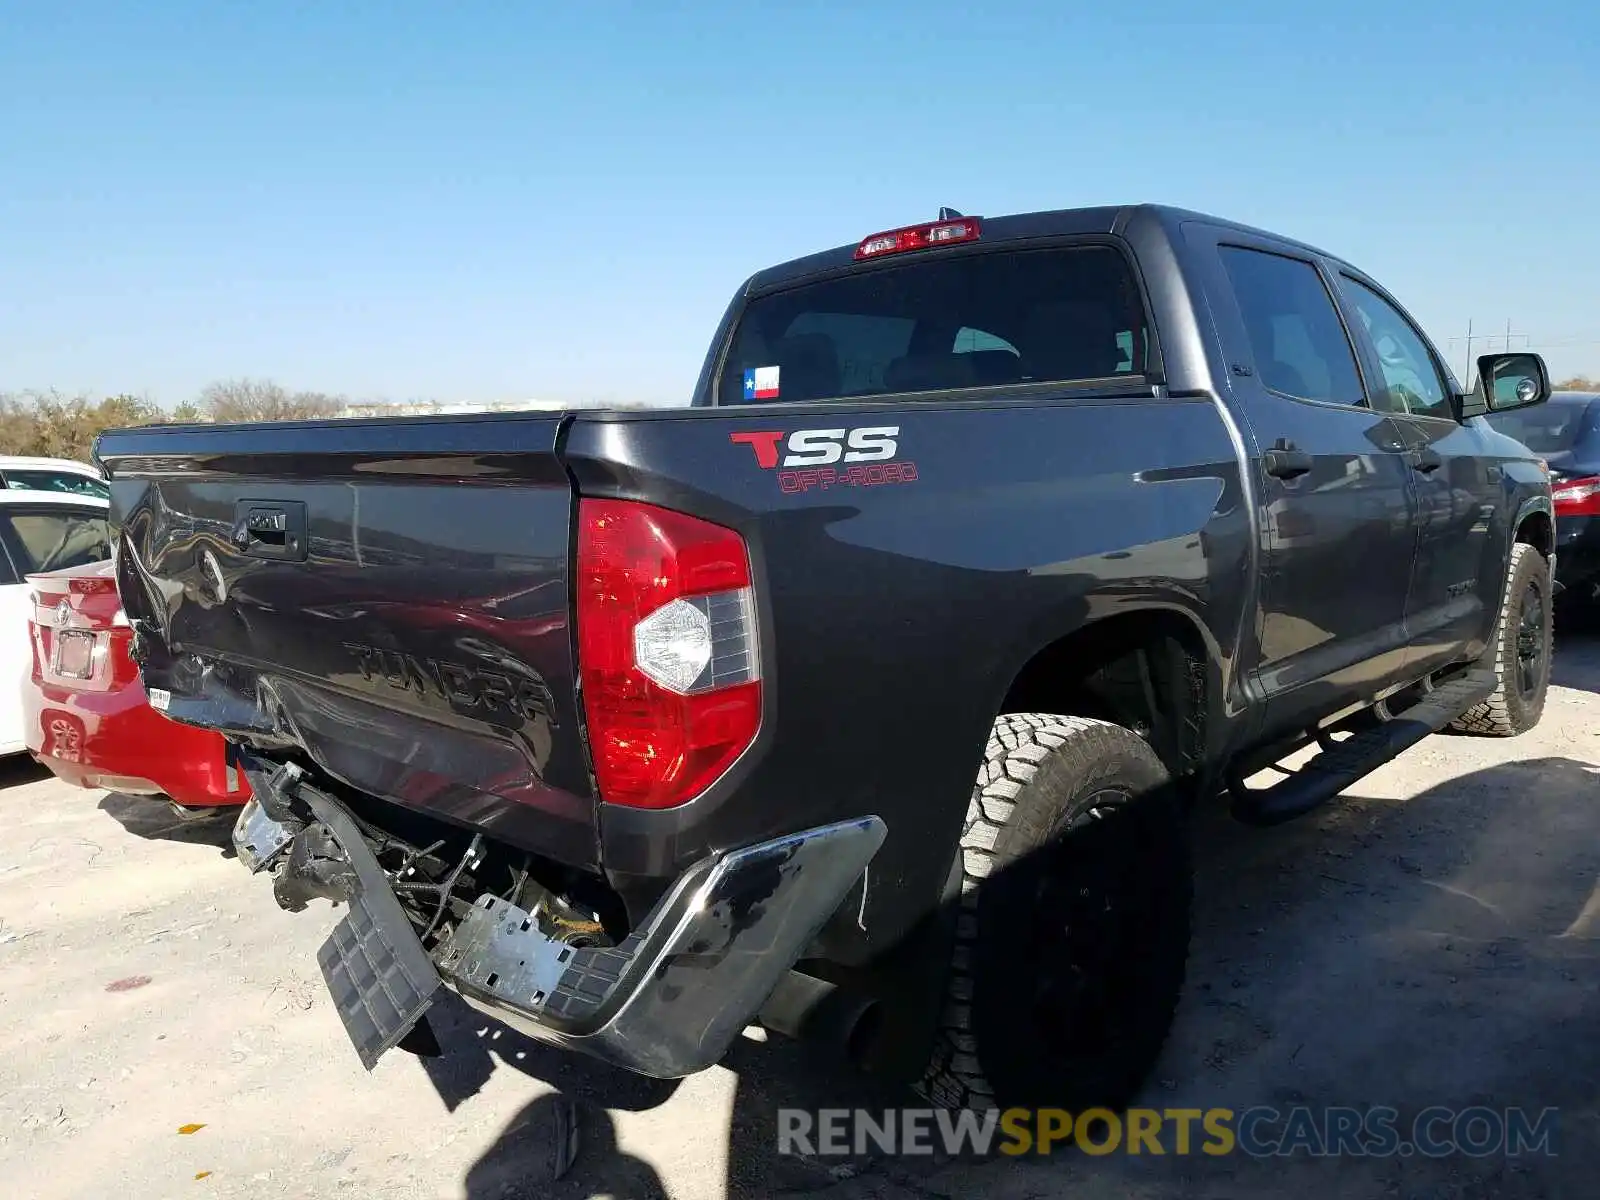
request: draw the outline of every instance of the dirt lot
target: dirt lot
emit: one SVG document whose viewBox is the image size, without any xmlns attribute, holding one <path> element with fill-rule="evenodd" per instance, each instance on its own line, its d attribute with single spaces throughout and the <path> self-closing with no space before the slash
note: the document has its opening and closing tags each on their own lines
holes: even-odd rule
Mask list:
<svg viewBox="0 0 1600 1200">
<path fill-rule="evenodd" d="M 334 919 L 325 906 L 290 917 L 230 857 L 224 824 L 178 825 L 154 803 L 69 789 L 17 762 L 0 773 L 0 1193 L 8 1197 L 258 1197 L 733 1196 L 934 1197 L 1407 1196 L 1592 1195 L 1600 1157 L 1600 941 L 1600 639 L 1564 637 L 1544 725 L 1514 742 L 1435 737 L 1359 785 L 1345 802 L 1280 831 L 1252 833 L 1215 816 L 1201 821 L 1199 923 L 1186 1002 L 1146 1100 L 1152 1107 L 1379 1104 L 1559 1108 L 1555 1157 L 1274 1159 L 1078 1155 L 986 1164 L 867 1160 L 821 1163 L 775 1155 L 775 1110 L 886 1102 L 869 1085 L 788 1044 L 741 1042 L 725 1065 L 674 1086 L 654 1084 L 548 1051 L 449 1008 L 441 1035 L 449 1055 L 429 1063 L 392 1053 L 370 1077 L 361 1070 L 323 993 L 313 953 Z M 550 1182 L 552 1154 L 570 1114 L 581 1132 L 578 1159 L 560 1182 Z"/>
</svg>

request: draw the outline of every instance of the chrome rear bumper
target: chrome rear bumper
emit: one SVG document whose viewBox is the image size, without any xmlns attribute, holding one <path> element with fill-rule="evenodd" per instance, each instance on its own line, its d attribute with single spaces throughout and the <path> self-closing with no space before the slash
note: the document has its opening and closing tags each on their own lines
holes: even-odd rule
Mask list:
<svg viewBox="0 0 1600 1200">
<path fill-rule="evenodd" d="M 294 773 L 251 774 L 256 796 L 242 811 L 233 836 L 241 861 L 253 871 L 294 869 L 296 839 L 313 836 L 324 860 L 330 836 L 351 865 L 351 908 L 318 955 L 331 993 L 363 1062 L 370 1067 L 424 1015 L 442 981 L 475 1007 L 540 1040 L 583 1051 L 647 1076 L 676 1079 L 717 1062 L 851 890 L 882 843 L 886 826 L 876 815 L 841 822 L 708 857 L 686 871 L 632 933 L 617 946 L 579 946 L 540 927 L 540 918 L 494 896 L 481 896 L 468 916 L 428 956 L 365 841 L 342 805 Z"/>
</svg>

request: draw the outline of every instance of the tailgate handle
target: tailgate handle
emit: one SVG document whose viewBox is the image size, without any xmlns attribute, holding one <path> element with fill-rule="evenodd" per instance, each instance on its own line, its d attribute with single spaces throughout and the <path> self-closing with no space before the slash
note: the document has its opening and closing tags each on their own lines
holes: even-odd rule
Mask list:
<svg viewBox="0 0 1600 1200">
<path fill-rule="evenodd" d="M 308 555 L 307 510 L 304 501 L 239 500 L 236 505 L 232 537 L 235 548 L 245 556 L 278 561 L 305 561 Z"/>
</svg>

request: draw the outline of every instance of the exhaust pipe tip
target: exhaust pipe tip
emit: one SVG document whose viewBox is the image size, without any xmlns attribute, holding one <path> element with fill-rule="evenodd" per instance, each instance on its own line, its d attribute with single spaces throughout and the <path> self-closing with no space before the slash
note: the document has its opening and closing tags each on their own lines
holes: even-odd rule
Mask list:
<svg viewBox="0 0 1600 1200">
<path fill-rule="evenodd" d="M 769 1031 L 794 1039 L 825 1044 L 840 1050 L 852 1060 L 857 1060 L 876 1035 L 881 1022 L 881 1006 L 877 998 L 843 989 L 831 982 L 791 970 L 780 982 L 758 1014 L 759 1023 Z"/>
<path fill-rule="evenodd" d="M 843 1044 L 843 1049 L 851 1062 L 864 1064 L 870 1050 L 877 1041 L 881 1033 L 883 1006 L 876 998 L 862 998 L 864 1002 L 855 1013 L 848 1027 Z"/>
<path fill-rule="evenodd" d="M 200 822 L 216 818 L 221 810 L 215 807 L 187 806 L 169 798 L 167 804 L 169 810 L 177 820 L 187 823 Z"/>
</svg>

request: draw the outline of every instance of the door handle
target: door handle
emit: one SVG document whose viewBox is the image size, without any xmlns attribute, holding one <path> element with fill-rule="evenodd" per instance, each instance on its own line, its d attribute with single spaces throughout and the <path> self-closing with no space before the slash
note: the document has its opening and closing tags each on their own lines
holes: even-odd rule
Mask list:
<svg viewBox="0 0 1600 1200">
<path fill-rule="evenodd" d="M 1424 474 L 1429 474 L 1443 466 L 1443 459 L 1441 455 L 1430 447 L 1425 446 L 1411 450 L 1409 457 L 1410 465 L 1416 470 Z"/>
<path fill-rule="evenodd" d="M 1273 447 L 1263 452 L 1263 463 L 1266 473 L 1270 476 L 1286 480 L 1296 478 L 1310 472 L 1313 466 L 1313 460 L 1309 453 L 1300 450 L 1292 443 L 1280 437 Z"/>
</svg>

